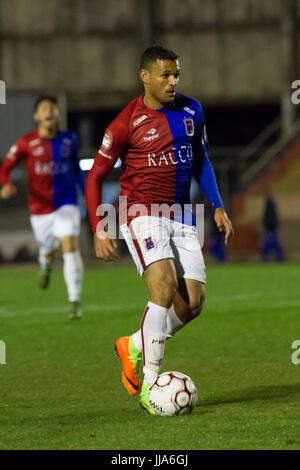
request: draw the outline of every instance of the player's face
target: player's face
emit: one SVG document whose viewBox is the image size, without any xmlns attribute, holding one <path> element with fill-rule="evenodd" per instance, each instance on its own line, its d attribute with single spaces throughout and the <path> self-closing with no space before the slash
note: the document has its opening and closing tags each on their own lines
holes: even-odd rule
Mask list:
<svg viewBox="0 0 300 470">
<path fill-rule="evenodd" d="M 155 63 L 151 64 L 149 70 L 145 71 L 144 78 L 141 74 L 145 87 L 148 93 L 161 104 L 166 104 L 171 102 L 174 100 L 176 87 L 179 80 L 180 67 L 178 60 L 161 60 L 157 59 Z"/>
<path fill-rule="evenodd" d="M 45 100 L 40 102 L 38 106 L 34 115 L 34 119 L 38 122 L 38 125 L 47 129 L 52 129 L 57 127 L 58 123 L 59 115 L 59 111 L 57 105 L 51 101 Z"/>
</svg>

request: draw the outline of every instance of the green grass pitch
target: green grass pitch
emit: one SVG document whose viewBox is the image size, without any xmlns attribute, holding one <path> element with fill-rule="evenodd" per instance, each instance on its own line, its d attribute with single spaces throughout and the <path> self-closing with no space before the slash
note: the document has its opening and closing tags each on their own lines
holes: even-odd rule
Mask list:
<svg viewBox="0 0 300 470">
<path fill-rule="evenodd" d="M 133 266 L 105 266 L 99 263 L 99 269 L 87 269 L 85 273 L 83 296 L 84 317 L 78 321 L 68 321 L 65 286 L 61 269 L 54 270 L 50 288 L 46 291 L 39 291 L 36 285 L 36 268 L 0 268 L 0 339 L 6 342 L 6 365 L 0 365 L 0 449 L 92 449 L 137 450 L 246 449 L 300 449 L 300 366 L 292 363 L 292 342 L 300 337 L 300 265 L 241 265 L 207 266 L 207 296 L 205 308 L 201 316 L 167 342 L 162 370 L 178 370 L 191 376 L 197 385 L 199 397 L 197 405 L 191 415 L 173 418 L 146 415 L 139 407 L 137 397 L 130 397 L 121 383 L 121 366 L 114 354 L 114 342 L 120 335 L 128 335 L 138 329 L 147 299 L 146 289 Z"/>
</svg>

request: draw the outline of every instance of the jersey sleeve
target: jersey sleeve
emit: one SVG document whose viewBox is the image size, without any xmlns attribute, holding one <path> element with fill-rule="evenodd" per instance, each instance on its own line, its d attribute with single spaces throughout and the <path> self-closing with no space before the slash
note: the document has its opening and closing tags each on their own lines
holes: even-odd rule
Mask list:
<svg viewBox="0 0 300 470">
<path fill-rule="evenodd" d="M 207 152 L 209 145 L 204 120 L 202 106 L 198 103 L 198 107 L 196 113 L 196 125 L 193 145 L 194 161 L 194 175 L 201 189 L 214 211 L 217 207 L 224 207 L 219 191 L 213 167 L 209 159 Z"/>
<path fill-rule="evenodd" d="M 2 185 L 10 183 L 10 174 L 12 170 L 18 163 L 22 158 L 26 156 L 26 143 L 25 139 L 21 136 L 16 142 L 9 150 L 4 159 L 2 164 L 0 168 L 0 182 Z"/>
<path fill-rule="evenodd" d="M 105 131 L 101 146 L 95 158 L 93 166 L 87 176 L 85 188 L 86 196 L 86 202 L 91 225 L 93 232 L 99 231 L 104 229 L 101 223 L 101 216 L 97 215 L 97 208 L 101 205 L 102 199 L 102 184 L 107 176 L 113 168 L 118 158 L 124 159 L 126 155 L 130 140 L 129 125 L 117 117 Z"/>
</svg>

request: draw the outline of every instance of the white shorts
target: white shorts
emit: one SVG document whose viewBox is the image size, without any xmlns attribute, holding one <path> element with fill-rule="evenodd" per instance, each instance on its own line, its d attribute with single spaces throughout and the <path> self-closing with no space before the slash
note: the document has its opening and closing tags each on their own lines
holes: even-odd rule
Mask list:
<svg viewBox="0 0 300 470">
<path fill-rule="evenodd" d="M 78 206 L 74 205 L 64 205 L 52 213 L 40 215 L 31 215 L 30 220 L 36 240 L 39 246 L 39 251 L 42 256 L 50 253 L 59 247 L 61 237 L 73 235 L 78 237 L 80 233 L 80 211 Z"/>
<path fill-rule="evenodd" d="M 206 282 L 206 270 L 196 227 L 183 224 L 164 217 L 140 216 L 133 219 L 130 224 L 123 224 L 120 229 L 137 268 L 138 272 L 142 275 L 146 267 L 152 263 L 162 259 L 173 258 L 178 278 L 185 278 L 197 280 L 205 284 Z"/>
</svg>

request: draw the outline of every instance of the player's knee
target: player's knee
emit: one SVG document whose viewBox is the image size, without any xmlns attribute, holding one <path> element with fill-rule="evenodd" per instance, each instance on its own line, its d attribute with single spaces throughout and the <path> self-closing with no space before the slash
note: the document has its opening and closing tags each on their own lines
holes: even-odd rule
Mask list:
<svg viewBox="0 0 300 470">
<path fill-rule="evenodd" d="M 56 251 L 57 250 L 53 251 L 52 252 L 45 255 L 45 260 L 46 258 L 47 263 L 51 264 L 55 261 L 56 255 Z"/>
<path fill-rule="evenodd" d="M 188 309 L 188 313 L 187 318 L 188 316 L 188 322 L 194 319 L 199 316 L 203 309 L 205 300 L 205 296 L 204 295 L 200 295 L 202 296 L 196 301 L 190 303 Z"/>
<path fill-rule="evenodd" d="M 150 296 L 154 303 L 165 306 L 169 308 L 172 304 L 177 291 L 177 285 L 176 280 L 168 276 L 164 276 L 157 280 L 150 293 Z"/>
<path fill-rule="evenodd" d="M 171 306 L 177 291 L 177 285 L 174 279 L 170 278 L 165 278 L 167 279 L 162 280 L 160 284 L 160 293 L 162 297 L 168 305 L 169 306 Z"/>
<path fill-rule="evenodd" d="M 65 253 L 75 252 L 77 250 L 78 246 L 78 240 L 76 236 L 70 235 L 71 236 L 66 236 L 61 239 L 61 242 L 62 252 Z"/>
<path fill-rule="evenodd" d="M 173 301 L 177 291 L 177 286 L 175 282 L 171 282 L 166 285 L 165 286 L 165 294 L 169 302 L 170 306 L 172 305 Z"/>
</svg>

